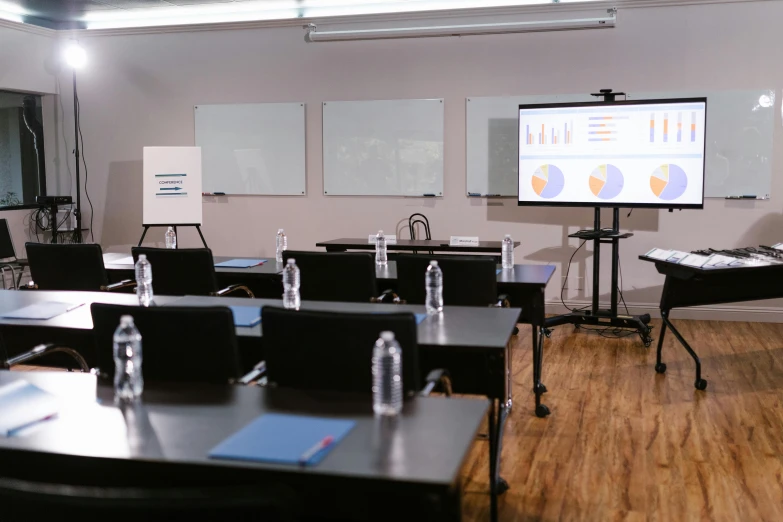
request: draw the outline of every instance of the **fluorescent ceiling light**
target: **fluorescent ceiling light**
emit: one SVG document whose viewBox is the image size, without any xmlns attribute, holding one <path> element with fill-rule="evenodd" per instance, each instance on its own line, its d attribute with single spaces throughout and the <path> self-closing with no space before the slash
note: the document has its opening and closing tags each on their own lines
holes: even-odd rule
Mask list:
<svg viewBox="0 0 783 522">
<path fill-rule="evenodd" d="M 307 32 L 304 39 L 309 42 L 345 41 L 358 40 L 408 38 L 436 37 L 472 35 L 535 32 L 550 31 L 611 28 L 615 26 L 616 20 L 615 10 L 610 10 L 608 15 L 604 17 L 563 20 L 546 20 L 519 22 L 463 25 L 413 27 L 335 31 L 318 31 L 315 24 L 306 25 Z"/>
<path fill-rule="evenodd" d="M 19 23 L 24 23 L 24 15 L 28 14 L 26 10 L 19 5 L 5 1 L 0 1 L 0 19 L 7 20 Z"/>
</svg>

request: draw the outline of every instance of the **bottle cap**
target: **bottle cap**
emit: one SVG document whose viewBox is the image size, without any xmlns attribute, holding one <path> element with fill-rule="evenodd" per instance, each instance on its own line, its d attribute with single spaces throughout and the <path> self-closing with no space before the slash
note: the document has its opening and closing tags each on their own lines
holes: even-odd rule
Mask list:
<svg viewBox="0 0 783 522">
<path fill-rule="evenodd" d="M 510 239 L 511 239 L 511 235 L 510 234 L 506 234 L 505 237 L 505 238 Z"/>
<path fill-rule="evenodd" d="M 146 260 L 146 255 L 144 254 L 139 254 L 138 259 L 139 261 L 144 260 Z"/>
<path fill-rule="evenodd" d="M 434 260 L 431 260 L 430 262 L 430 266 L 434 266 L 437 267 L 438 265 L 438 261 Z"/>
<path fill-rule="evenodd" d="M 383 235 L 383 230 L 379 230 L 378 233 L 378 235 Z"/>
<path fill-rule="evenodd" d="M 120 326 L 123 327 L 132 326 L 134 323 L 133 317 L 130 315 L 122 315 L 120 319 Z"/>
<path fill-rule="evenodd" d="M 388 342 L 393 341 L 395 340 L 395 336 L 393 332 L 389 331 L 384 331 L 380 333 L 380 338 L 385 341 Z"/>
<path fill-rule="evenodd" d="M 289 258 L 287 262 L 288 265 L 292 265 L 295 264 L 295 259 L 293 258 Z"/>
<path fill-rule="evenodd" d="M 279 228 L 277 233 L 280 234 L 284 232 L 285 231 L 281 228 L 280 230 Z"/>
</svg>

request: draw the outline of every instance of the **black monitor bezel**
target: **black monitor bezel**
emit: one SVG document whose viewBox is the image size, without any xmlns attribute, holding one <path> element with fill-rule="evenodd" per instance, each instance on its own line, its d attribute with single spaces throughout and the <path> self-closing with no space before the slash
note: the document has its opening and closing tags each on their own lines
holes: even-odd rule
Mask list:
<svg viewBox="0 0 783 522">
<path fill-rule="evenodd" d="M 705 109 L 705 133 L 703 157 L 703 170 L 701 203 L 696 204 L 646 203 L 627 203 L 572 202 L 520 201 L 520 177 L 518 172 L 517 179 L 517 206 L 579 207 L 600 208 L 641 208 L 664 209 L 704 209 L 704 195 L 706 172 L 706 151 L 707 97 L 690 97 L 688 98 L 663 98 L 639 100 L 626 100 L 581 102 L 522 104 L 518 105 L 517 122 L 518 133 L 520 128 L 520 111 L 526 109 L 567 108 L 572 107 L 591 107 L 625 105 L 652 105 L 664 103 L 668 104 L 675 103 L 704 103 Z M 520 152 L 518 147 L 517 162 L 519 166 Z M 517 143 L 519 148 L 519 137 Z"/>
</svg>

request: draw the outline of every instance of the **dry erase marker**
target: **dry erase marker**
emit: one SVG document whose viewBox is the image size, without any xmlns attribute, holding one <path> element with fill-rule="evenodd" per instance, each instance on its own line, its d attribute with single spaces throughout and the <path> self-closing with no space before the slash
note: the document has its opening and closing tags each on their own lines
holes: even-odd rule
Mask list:
<svg viewBox="0 0 783 522">
<path fill-rule="evenodd" d="M 299 464 L 303 466 L 307 465 L 312 458 L 319 452 L 328 447 L 332 444 L 334 440 L 333 436 L 329 435 L 324 438 L 320 441 L 304 452 L 299 458 Z"/>
<path fill-rule="evenodd" d="M 433 193 L 427 193 L 423 194 L 423 197 L 435 197 L 437 196 Z"/>
</svg>

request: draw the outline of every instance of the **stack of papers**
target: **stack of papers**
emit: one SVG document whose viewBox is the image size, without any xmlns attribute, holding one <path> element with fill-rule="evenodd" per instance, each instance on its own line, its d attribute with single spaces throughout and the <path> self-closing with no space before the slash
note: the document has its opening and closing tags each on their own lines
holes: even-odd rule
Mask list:
<svg viewBox="0 0 783 522">
<path fill-rule="evenodd" d="M 260 265 L 267 261 L 264 259 L 258 259 L 236 258 L 219 263 L 215 264 L 215 267 L 226 268 L 248 268 Z"/>
<path fill-rule="evenodd" d="M 719 254 L 714 254 L 707 256 L 672 250 L 667 250 L 654 248 L 644 255 L 649 258 L 692 267 L 710 269 L 715 268 L 761 266 L 771 263 L 762 260 L 753 258 L 741 259 L 736 258 Z"/>
<path fill-rule="evenodd" d="M 0 436 L 11 436 L 21 429 L 54 416 L 58 413 L 59 404 L 56 397 L 28 382 L 21 379 L 0 387 Z"/>
</svg>

